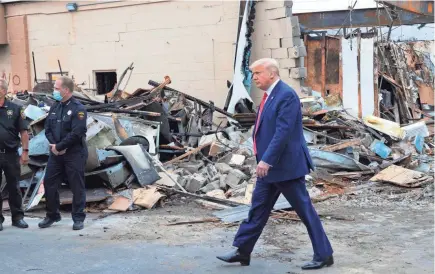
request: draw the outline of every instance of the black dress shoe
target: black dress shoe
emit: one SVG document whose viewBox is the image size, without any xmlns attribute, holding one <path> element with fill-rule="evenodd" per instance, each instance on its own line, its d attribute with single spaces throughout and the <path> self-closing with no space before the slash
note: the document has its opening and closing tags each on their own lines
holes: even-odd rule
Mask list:
<svg viewBox="0 0 435 274">
<path fill-rule="evenodd" d="M 74 222 L 73 226 L 73 230 L 82 230 L 84 227 L 84 223 L 81 221 L 78 221 Z"/>
<path fill-rule="evenodd" d="M 14 221 L 12 221 L 12 226 L 14 226 L 20 228 L 28 228 L 28 224 L 22 219 Z"/>
<path fill-rule="evenodd" d="M 225 255 L 219 256 L 217 256 L 218 259 L 228 263 L 232 263 L 241 262 L 239 263 L 243 266 L 249 266 L 250 264 L 250 254 L 242 254 L 239 250 L 235 250 Z"/>
<path fill-rule="evenodd" d="M 42 221 L 37 225 L 41 228 L 46 228 L 50 227 L 53 223 L 58 222 L 62 219 L 60 218 L 56 219 L 52 219 L 48 217 L 45 217 L 43 221 Z"/>
<path fill-rule="evenodd" d="M 310 262 L 307 263 L 301 267 L 303 271 L 304 270 L 311 270 L 323 268 L 324 266 L 328 266 L 328 267 L 334 264 L 333 256 L 331 256 L 322 261 L 318 261 L 314 260 Z"/>
</svg>

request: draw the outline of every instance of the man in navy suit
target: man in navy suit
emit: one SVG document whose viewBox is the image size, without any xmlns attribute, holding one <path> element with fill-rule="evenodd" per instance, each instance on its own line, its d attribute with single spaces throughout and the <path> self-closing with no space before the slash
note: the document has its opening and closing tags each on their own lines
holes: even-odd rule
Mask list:
<svg viewBox="0 0 435 274">
<path fill-rule="evenodd" d="M 281 193 L 285 196 L 306 227 L 312 243 L 314 253 L 313 260 L 303 265 L 301 269 L 317 269 L 333 264 L 333 250 L 325 233 L 319 217 L 312 204 L 305 185 L 305 175 L 314 169 L 313 164 L 303 134 L 301 106 L 299 98 L 295 91 L 280 79 L 277 60 L 266 58 L 254 62 L 251 66 L 254 81 L 257 87 L 265 91 L 257 116 L 253 134 L 254 148 L 258 164 L 256 170 L 258 179 L 252 198 L 252 205 L 247 219 L 243 221 L 235 237 L 233 244 L 237 249 L 225 255 L 216 257 L 221 260 L 229 263 L 238 262 L 244 265 L 250 265 L 250 255 L 267 222 L 269 215 Z"/>
</svg>

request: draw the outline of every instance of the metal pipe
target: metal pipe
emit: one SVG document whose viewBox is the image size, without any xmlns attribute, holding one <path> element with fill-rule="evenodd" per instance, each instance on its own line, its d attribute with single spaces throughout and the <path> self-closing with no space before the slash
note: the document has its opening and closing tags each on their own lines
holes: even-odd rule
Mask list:
<svg viewBox="0 0 435 274">
<path fill-rule="evenodd" d="M 34 53 L 32 50 L 32 55 L 34 70 L 34 82 L 38 84 L 37 78 L 36 67 Z"/>
<path fill-rule="evenodd" d="M 154 112 L 145 111 L 135 110 L 129 110 L 114 108 L 104 108 L 103 111 L 106 111 L 116 113 L 121 113 L 132 114 L 149 116 L 156 117 L 160 117 L 161 115 L 160 113 Z"/>
<path fill-rule="evenodd" d="M 59 59 L 58 60 L 58 64 L 61 76 L 63 76 L 63 74 L 61 66 Z"/>
</svg>

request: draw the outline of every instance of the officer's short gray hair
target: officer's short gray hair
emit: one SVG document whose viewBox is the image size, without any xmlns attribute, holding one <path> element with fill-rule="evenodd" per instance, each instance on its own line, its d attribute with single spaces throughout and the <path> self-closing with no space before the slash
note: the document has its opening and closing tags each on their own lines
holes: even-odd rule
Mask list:
<svg viewBox="0 0 435 274">
<path fill-rule="evenodd" d="M 279 76 L 279 65 L 277 60 L 270 58 L 263 58 L 261 59 L 260 59 L 251 64 L 250 68 L 252 71 L 252 69 L 261 65 L 265 67 L 265 68 Z"/>
<path fill-rule="evenodd" d="M 59 77 L 60 82 L 61 80 L 61 85 L 63 88 L 67 88 L 69 91 L 70 92 L 72 93 L 74 89 L 74 83 L 72 79 L 66 76 L 63 76 Z"/>
<path fill-rule="evenodd" d="M 8 89 L 8 85 L 6 81 L 7 80 L 1 79 L 0 80 L 0 89 L 3 90 L 7 91 Z"/>
</svg>

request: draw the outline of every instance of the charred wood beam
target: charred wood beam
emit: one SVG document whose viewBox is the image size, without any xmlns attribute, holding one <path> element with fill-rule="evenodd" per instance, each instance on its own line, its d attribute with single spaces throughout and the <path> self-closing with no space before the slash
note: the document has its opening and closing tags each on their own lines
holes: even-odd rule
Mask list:
<svg viewBox="0 0 435 274">
<path fill-rule="evenodd" d="M 352 22 L 350 22 L 349 14 L 349 10 L 332 11 L 324 12 L 301 13 L 297 15 L 301 24 L 310 29 L 337 29 L 343 27 L 369 27 L 381 25 L 382 26 L 389 26 L 391 23 L 390 17 L 385 9 L 379 9 L 379 20 L 376 7 L 369 9 L 356 9 L 352 10 Z M 398 17 L 401 20 L 395 20 L 394 25 L 408 25 L 430 23 L 434 23 L 434 16 L 424 15 L 401 10 L 397 10 Z"/>
</svg>

